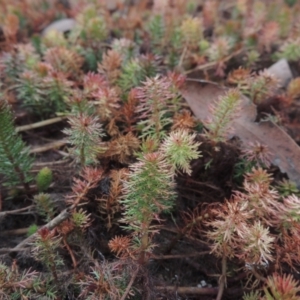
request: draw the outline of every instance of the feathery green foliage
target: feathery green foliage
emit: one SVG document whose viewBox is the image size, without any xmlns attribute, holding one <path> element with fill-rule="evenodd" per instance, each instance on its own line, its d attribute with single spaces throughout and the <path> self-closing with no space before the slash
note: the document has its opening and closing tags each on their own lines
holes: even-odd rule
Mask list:
<svg viewBox="0 0 300 300">
<path fill-rule="evenodd" d="M 207 138 L 215 142 L 221 142 L 226 141 L 226 135 L 230 132 L 231 128 L 231 121 L 236 118 L 237 114 L 239 111 L 240 93 L 234 89 L 230 89 L 224 96 L 220 97 L 219 101 L 214 104 L 211 108 L 212 115 L 211 119 L 205 122 L 205 127 L 206 126 L 208 130 L 205 134 Z"/>
<path fill-rule="evenodd" d="M 44 88 L 43 82 L 41 77 L 33 71 L 27 71 L 22 73 L 18 81 L 17 88 L 18 98 L 22 101 L 23 105 L 29 108 L 36 113 L 40 115 L 44 115 L 49 113 L 49 106 L 45 105 L 45 101 L 46 94 Z"/>
<path fill-rule="evenodd" d="M 71 127 L 62 131 L 69 136 L 69 141 L 74 147 L 73 155 L 80 161 L 81 166 L 85 166 L 85 165 L 96 161 L 97 154 L 99 153 L 99 145 L 104 134 L 98 119 L 99 118 L 81 114 L 69 117 L 69 123 Z"/>
<path fill-rule="evenodd" d="M 16 52 L 3 52 L 0 58 L 0 64 L 2 68 L 2 77 L 4 74 L 4 80 L 9 83 L 16 83 L 19 76 L 22 72 L 24 68 L 24 67 L 21 60 L 19 56 Z"/>
<path fill-rule="evenodd" d="M 43 227 L 38 230 L 36 239 L 34 243 L 34 248 L 32 249 L 32 253 L 36 259 L 44 264 L 51 274 L 53 279 L 56 290 L 61 290 L 61 284 L 58 277 L 58 268 L 64 264 L 62 259 L 57 252 L 59 246 L 61 241 L 60 237 L 55 235 L 55 230 L 50 231 L 47 227 Z"/>
<path fill-rule="evenodd" d="M 42 274 L 23 270 L 22 255 L 16 255 L 11 267 L 0 266 L 0 299 L 66 299 L 112 300 L 168 297 L 163 291 L 149 290 L 146 262 L 158 257 L 148 255 L 155 246 L 153 237 L 158 233 L 164 217 L 176 206 L 174 221 L 183 226 L 166 247 L 157 247 L 155 254 L 168 254 L 178 241 L 188 235 L 195 235 L 211 242 L 212 253 L 223 260 L 217 298 L 221 299 L 230 270 L 226 269 L 227 259 L 233 258 L 231 262 L 237 278 L 243 271 L 248 277 L 241 280 L 242 287 L 252 282 L 258 290 L 244 296 L 244 300 L 295 300 L 299 298 L 299 284 L 291 277 L 282 276 L 281 265 L 290 274 L 300 263 L 299 245 L 300 211 L 299 191 L 288 181 L 277 187 L 279 172 L 272 178 L 262 168 L 269 168 L 272 160 L 264 145 L 244 145 L 228 142 L 216 147 L 216 143 L 226 141 L 240 109 L 239 93 L 232 89 L 211 107 L 211 119 L 200 126 L 207 126 L 203 141 L 206 156 L 202 159 L 198 140 L 204 137 L 191 131 L 197 123 L 180 95 L 197 91 L 183 86 L 184 76 L 169 72 L 173 68 L 182 74 L 188 74 L 223 83 L 230 68 L 246 63 L 249 68 L 228 76 L 227 83 L 235 85 L 255 103 L 259 104 L 272 97 L 285 121 L 291 122 L 290 115 L 285 115 L 287 106 L 293 107 L 300 95 L 297 83 L 278 95 L 277 82 L 266 72 L 259 72 L 261 67 L 272 63 L 269 58 L 286 58 L 291 61 L 298 61 L 300 57 L 297 20 L 300 4 L 290 0 L 260 1 L 234 0 L 225 5 L 218 1 L 99 1 L 93 0 L 65 1 L 35 0 L 17 1 L 1 1 L 0 5 L 2 34 L 0 60 L 0 69 L 7 102 L 26 107 L 24 114 L 18 110 L 18 125 L 36 121 L 37 117 L 49 118 L 58 113 L 69 116 L 69 126 L 64 131 L 70 142 L 64 148 L 83 166 L 94 164 L 97 168 L 83 168 L 80 178 L 76 177 L 77 165 L 58 158 L 66 153 L 55 149 L 46 154 L 39 152 L 36 167 L 50 163 L 48 159 L 60 159 L 52 166 L 59 172 L 53 192 L 65 193 L 70 186 L 64 176 L 75 175 L 71 194 L 65 197 L 66 209 L 59 213 L 51 195 L 43 193 L 51 185 L 52 172 L 45 167 L 36 177 L 39 194 L 32 196 L 29 187 L 31 159 L 21 138 L 14 133 L 12 113 L 0 104 L 0 179 L 8 185 L 22 184 L 28 192 L 26 196 L 19 194 L 10 201 L 3 202 L 4 216 L 22 212 L 30 214 L 33 205 L 40 221 L 49 222 L 43 229 L 33 227 L 29 230 L 37 240 L 31 256 L 41 261 L 46 268 L 33 264 Z M 50 134 L 58 139 L 66 124 L 51 118 L 48 122 L 37 122 L 33 127 L 52 124 L 50 129 L 28 131 L 27 137 L 38 136 L 36 143 L 47 142 Z M 112 261 L 102 242 L 94 243 L 94 232 L 103 225 L 104 220 L 111 231 L 98 238 L 111 239 L 107 246 L 117 257 Z M 43 33 L 38 34 L 48 23 L 71 17 L 71 28 L 49 31 L 50 25 Z M 123 236 L 116 236 L 120 231 L 117 220 L 129 231 Z M 169 243 L 165 235 L 154 239 L 160 245 Z M 29 245 L 22 244 L 12 251 L 21 251 Z M 242 156 L 235 166 L 236 179 L 233 168 L 239 152 Z M 101 141 L 104 125 L 108 136 Z M 14 207 L 19 197 L 26 201 Z M 272 272 L 279 272 L 280 276 L 269 277 Z M 4 195 L 16 191 L 4 189 Z M 224 194 L 231 200 L 222 202 Z M 140 153 L 134 153 L 142 142 Z M 176 180 L 180 195 L 177 200 Z M 210 203 L 202 205 L 208 196 Z M 62 259 L 67 263 L 61 269 Z"/>
<path fill-rule="evenodd" d="M 124 63 L 132 59 L 136 56 L 137 56 L 138 51 L 137 50 L 137 46 L 134 42 L 130 40 L 125 38 L 120 38 L 122 39 L 114 39 L 111 46 L 113 50 L 120 54 L 122 58 L 122 62 Z"/>
<path fill-rule="evenodd" d="M 164 20 L 162 15 L 158 14 L 159 15 L 155 15 L 149 20 L 148 25 L 148 30 L 150 37 L 151 43 L 153 48 L 153 52 L 156 54 L 162 54 L 164 42 L 165 29 Z"/>
<path fill-rule="evenodd" d="M 36 290 L 41 289 L 41 277 L 40 279 L 37 271 L 32 271 L 29 269 L 21 273 L 19 271 L 16 265 L 9 267 L 0 262 L 0 298 L 3 300 L 9 300 L 25 298 L 37 296 Z"/>
<path fill-rule="evenodd" d="M 61 112 L 65 111 L 67 107 L 66 103 L 66 99 L 70 96 L 71 92 L 71 88 L 73 84 L 71 81 L 67 80 L 63 73 L 53 71 L 44 78 L 43 82 L 45 86 L 45 91 L 46 97 L 45 102 L 47 102 L 48 103 L 43 105 L 45 106 L 49 106 L 51 108 L 51 112 L 55 113 L 56 112 Z"/>
<path fill-rule="evenodd" d="M 39 215 L 43 216 L 48 223 L 54 216 L 55 212 L 53 200 L 51 198 L 49 194 L 41 193 L 37 194 L 39 195 L 35 195 L 33 201 L 35 202 Z"/>
<path fill-rule="evenodd" d="M 171 82 L 165 77 L 159 78 L 161 77 L 157 76 L 153 78 L 149 78 L 143 83 L 143 87 L 139 88 L 139 95 L 140 103 L 137 109 L 137 113 L 139 113 L 141 121 L 139 122 L 139 126 L 142 130 L 142 137 L 149 137 L 160 140 L 166 133 L 166 126 L 172 123 L 172 121 L 169 114 L 170 110 L 168 106 L 168 100 L 174 96 L 171 90 Z"/>
<path fill-rule="evenodd" d="M 294 39 L 286 42 L 282 45 L 277 53 L 276 52 L 275 58 L 277 59 L 284 58 L 288 60 L 289 61 L 298 61 L 300 58 L 300 39 L 298 38 L 299 39 Z"/>
<path fill-rule="evenodd" d="M 244 300 L 257 300 L 261 299 L 260 294 L 261 293 L 257 291 L 253 292 L 255 291 L 251 291 L 250 293 L 244 294 L 243 299 Z"/>
<path fill-rule="evenodd" d="M 123 94 L 127 94 L 131 88 L 138 86 L 141 82 L 143 80 L 144 80 L 146 76 L 144 71 L 138 59 L 132 59 L 128 61 L 127 61 L 122 68 L 122 72 L 120 77 L 118 81 L 118 85 L 122 90 Z"/>
<path fill-rule="evenodd" d="M 12 187 L 19 184 L 22 184 L 27 192 L 29 192 L 29 183 L 32 179 L 30 172 L 31 167 L 33 162 L 33 158 L 29 154 L 29 149 L 25 145 L 20 136 L 16 133 L 13 122 L 13 118 L 12 113 L 9 108 L 2 96 L 1 95 L 0 102 L 0 172 L 4 175 L 5 179 L 4 185 Z"/>
<path fill-rule="evenodd" d="M 145 154 L 139 161 L 130 167 L 131 171 L 128 182 L 125 185 L 125 196 L 121 203 L 125 206 L 124 221 L 129 224 L 128 228 L 138 232 L 143 231 L 143 228 L 150 226 L 150 222 L 162 211 L 169 211 L 172 207 L 175 199 L 174 188 L 175 184 L 173 180 L 173 173 L 170 169 L 164 157 L 160 152 Z"/>
<path fill-rule="evenodd" d="M 200 157 L 200 153 L 198 150 L 200 143 L 195 142 L 196 134 L 189 134 L 187 130 L 177 130 L 179 131 L 172 132 L 167 136 L 163 142 L 161 147 L 161 151 L 163 152 L 166 157 L 167 161 L 174 171 L 178 169 L 190 175 L 192 171 L 190 166 L 190 162 L 192 159 L 196 159 Z"/>
<path fill-rule="evenodd" d="M 127 228 L 133 230 L 137 237 L 137 241 L 141 248 L 141 256 L 142 262 L 145 258 L 145 252 L 150 251 L 152 246 L 149 235 L 152 232 L 158 231 L 156 227 L 151 225 L 152 220 L 160 220 L 158 215 L 162 212 L 169 212 L 173 207 L 176 195 L 175 192 L 175 183 L 174 179 L 176 170 L 181 169 L 189 174 L 192 173 L 189 164 L 191 160 L 199 157 L 199 153 L 197 150 L 199 143 L 192 143 L 196 135 L 189 135 L 187 131 L 182 130 L 171 134 L 166 138 L 158 152 L 149 152 L 140 157 L 138 162 L 134 164 L 130 167 L 131 172 L 125 186 L 125 192 L 124 197 L 121 201 L 125 208 L 123 221 L 128 224 Z M 148 138 L 147 142 L 148 146 L 142 147 L 148 149 L 149 145 L 153 144 Z"/>
<path fill-rule="evenodd" d="M 264 288 L 265 295 L 266 295 L 264 299 L 269 300 L 299 300 L 300 298 L 298 295 L 300 290 L 299 283 L 291 274 L 285 274 L 281 275 L 277 274 L 275 274 L 271 276 L 268 276 L 267 281 L 267 287 Z"/>
</svg>

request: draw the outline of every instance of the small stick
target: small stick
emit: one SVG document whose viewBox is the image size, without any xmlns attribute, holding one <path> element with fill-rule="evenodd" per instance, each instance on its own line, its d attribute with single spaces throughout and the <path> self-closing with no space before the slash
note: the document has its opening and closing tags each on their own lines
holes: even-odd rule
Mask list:
<svg viewBox="0 0 300 300">
<path fill-rule="evenodd" d="M 60 141 L 56 141 L 49 143 L 45 144 L 45 145 L 33 148 L 28 152 L 30 153 L 38 153 L 43 152 L 56 148 L 58 148 L 67 144 L 69 142 L 66 140 L 58 140 Z"/>
<path fill-rule="evenodd" d="M 62 211 L 61 213 L 48 223 L 41 227 L 45 227 L 51 230 L 61 223 L 69 217 L 70 217 L 71 212 L 74 207 L 72 206 Z M 36 238 L 37 234 L 37 233 L 34 234 L 25 239 L 12 249 L 13 252 L 22 248 L 27 244 L 31 242 Z"/>
<path fill-rule="evenodd" d="M 222 260 L 222 274 L 219 281 L 220 281 L 218 294 L 216 300 L 221 300 L 223 295 L 224 289 L 226 284 L 226 280 L 227 264 L 227 259 L 225 255 L 223 255 Z"/>
<path fill-rule="evenodd" d="M 7 211 L 0 212 L 0 218 L 7 216 L 7 215 L 18 214 L 21 212 L 28 210 L 29 210 L 35 207 L 34 205 L 29 205 L 31 206 L 24 207 L 19 209 Z"/>
<path fill-rule="evenodd" d="M 189 287 L 185 287 L 167 286 L 156 286 L 155 289 L 157 290 L 164 291 L 175 292 L 182 295 L 190 294 L 197 295 L 216 295 L 218 292 L 218 288 L 207 288 Z"/>
<path fill-rule="evenodd" d="M 187 51 L 187 47 L 185 45 L 185 48 L 184 48 L 179 61 L 178 66 L 180 69 L 183 63 L 183 61 L 185 57 Z"/>
<path fill-rule="evenodd" d="M 55 118 L 54 118 L 38 122 L 26 125 L 16 127 L 16 131 L 19 132 L 30 130 L 37 128 L 38 128 L 49 125 L 59 122 L 67 118 L 65 117 L 57 117 Z"/>
<path fill-rule="evenodd" d="M 9 236 L 16 235 L 22 235 L 28 233 L 29 227 L 25 228 L 21 228 L 10 230 L 8 230 L 0 232 L 0 236 L 6 236 L 11 235 Z"/>
<path fill-rule="evenodd" d="M 43 162 L 37 162 L 33 163 L 33 167 L 41 167 L 48 166 L 57 165 L 61 164 L 66 163 L 66 160 L 64 159 L 62 159 L 57 161 Z"/>
<path fill-rule="evenodd" d="M 121 299 L 119 300 L 125 300 L 128 294 L 129 293 L 132 286 L 137 276 L 139 269 L 139 267 L 137 267 L 137 268 L 133 274 L 129 283 Z"/>
<path fill-rule="evenodd" d="M 153 259 L 159 260 L 166 259 L 176 259 L 180 258 L 193 257 L 198 256 L 205 255 L 210 253 L 210 251 L 201 251 L 203 252 L 198 252 L 189 254 L 185 254 L 171 255 L 156 255 L 152 254 L 151 257 Z"/>
<path fill-rule="evenodd" d="M 206 70 L 214 67 L 220 62 L 216 62 L 215 61 L 211 62 L 201 65 L 198 66 L 193 69 L 188 70 L 184 72 L 185 75 L 189 74 L 195 71 Z M 235 56 L 241 54 L 244 50 L 243 48 L 234 52 L 228 56 L 223 59 L 222 62 L 224 62 L 228 61 Z"/>
</svg>

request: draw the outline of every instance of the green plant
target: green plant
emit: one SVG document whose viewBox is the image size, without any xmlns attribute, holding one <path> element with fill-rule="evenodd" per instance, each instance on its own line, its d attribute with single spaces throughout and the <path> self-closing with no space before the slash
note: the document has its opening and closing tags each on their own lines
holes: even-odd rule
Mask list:
<svg viewBox="0 0 300 300">
<path fill-rule="evenodd" d="M 3 95 L 1 95 L 0 102 L 0 164 L 1 172 L 4 176 L 6 180 L 4 185 L 11 187 L 15 187 L 15 185 L 22 184 L 26 193 L 30 194 L 30 190 L 29 183 L 31 182 L 32 178 L 30 171 L 33 162 L 33 158 L 29 155 L 29 150 L 24 143 L 21 138 L 16 132 L 14 126 L 12 113 L 10 109 L 3 98 Z"/>
<path fill-rule="evenodd" d="M 200 41 L 203 36 L 203 30 L 200 18 L 194 18 L 189 16 L 186 20 L 183 21 L 180 27 L 180 31 L 184 45 L 187 49 L 191 50 L 199 48 L 198 47 L 199 40 L 200 38 Z"/>
<path fill-rule="evenodd" d="M 204 123 L 205 127 L 209 130 L 205 132 L 205 136 L 210 140 L 216 143 L 218 142 L 222 142 L 226 141 L 228 133 L 232 130 L 231 123 L 236 117 L 239 112 L 240 95 L 239 91 L 235 89 L 231 89 L 223 96 L 221 96 L 217 102 L 211 106 L 211 118 Z"/>
<path fill-rule="evenodd" d="M 292 275 L 287 275 L 285 274 L 282 276 L 278 274 L 274 274 L 274 275 L 268 277 L 267 280 L 267 287 L 263 288 L 266 296 L 262 299 L 269 300 L 299 300 L 300 298 L 300 297 L 296 295 L 300 292 L 299 283 L 294 279 Z"/>
<path fill-rule="evenodd" d="M 297 187 L 296 183 L 293 182 L 285 179 L 284 180 L 280 182 L 278 186 L 278 190 L 280 194 L 282 197 L 286 197 L 294 194 L 295 195 L 299 196 L 300 194 L 300 192 L 298 188 Z"/>
<path fill-rule="evenodd" d="M 27 235 L 30 236 L 37 232 L 38 228 L 39 227 L 35 224 L 33 224 L 28 227 Z"/>
<path fill-rule="evenodd" d="M 189 134 L 187 130 L 176 130 L 178 131 L 171 132 L 163 142 L 160 149 L 164 154 L 169 165 L 170 165 L 173 172 L 181 170 L 191 176 L 192 171 L 190 165 L 190 161 L 198 158 L 201 156 L 198 150 L 200 143 L 195 142 L 196 134 Z"/>
<path fill-rule="evenodd" d="M 160 140 L 166 133 L 166 126 L 172 123 L 172 121 L 168 114 L 169 110 L 167 101 L 174 96 L 171 94 L 170 87 L 171 83 L 166 77 L 160 78 L 157 76 L 153 78 L 148 78 L 144 83 L 142 88 L 139 88 L 139 95 L 140 103 L 136 111 L 140 116 L 141 120 L 138 125 L 142 128 L 142 137 L 149 137 Z"/>
<path fill-rule="evenodd" d="M 125 267 L 121 275 L 118 268 L 121 267 L 117 264 L 113 265 L 105 262 L 92 267 L 90 273 L 79 281 L 78 284 L 81 288 L 81 292 L 78 299 L 99 300 L 116 300 L 121 299 L 124 289 L 124 283 L 126 284 L 128 276 L 128 272 Z"/>
<path fill-rule="evenodd" d="M 264 71 L 260 71 L 258 75 L 254 76 L 250 79 L 249 90 L 248 94 L 251 99 L 255 104 L 259 104 L 266 98 L 270 96 L 277 90 L 278 86 L 278 81 L 276 77 L 266 70 L 262 70 Z"/>
<path fill-rule="evenodd" d="M 247 116 L 248 110 L 241 109 L 240 93 L 248 96 L 258 106 L 259 118 L 265 109 L 274 113 L 267 119 L 277 119 L 292 132 L 298 125 L 299 78 L 292 80 L 287 88 L 278 89 L 278 81 L 263 68 L 271 66 L 273 59 L 285 58 L 296 63 L 300 57 L 297 21 L 300 4 L 294 1 L 276 0 L 265 2 L 260 0 L 204 1 L 160 1 L 89 1 L 14 0 L 0 2 L 0 24 L 3 32 L 1 41 L 0 68 L 3 94 L 0 103 L 0 184 L 11 187 L 0 192 L 0 231 L 21 233 L 29 224 L 36 223 L 26 230 L 29 236 L 15 246 L 15 239 L 2 239 L 0 253 L 5 263 L 0 264 L 0 298 L 14 300 L 61 299 L 164 299 L 184 297 L 195 298 L 194 292 L 209 293 L 203 298 L 220 300 L 232 296 L 235 289 L 244 294 L 243 300 L 262 300 L 299 299 L 299 283 L 293 277 L 300 263 L 300 203 L 299 192 L 295 185 L 282 179 L 288 177 L 275 167 L 279 160 L 270 153 L 278 150 L 255 141 L 241 144 L 238 138 L 231 139 L 233 127 Z M 163 287 L 156 284 L 162 277 L 171 284 L 180 264 L 166 263 L 172 259 L 183 260 L 188 256 L 211 267 L 205 276 L 214 288 L 180 287 L 182 283 L 196 282 L 203 277 L 202 272 L 188 272 L 176 278 L 176 285 Z M 213 101 L 215 88 L 208 80 L 223 85 L 228 72 L 227 83 L 235 87 L 222 95 L 210 108 L 210 119 L 200 123 L 192 113 L 198 100 L 207 97 Z M 14 116 L 17 129 L 33 148 L 29 151 L 14 129 Z M 31 177 L 45 165 L 56 171 L 53 178 L 49 168 L 42 169 L 36 177 L 36 189 Z M 51 31 L 47 25 L 61 19 L 59 31 Z M 219 281 L 209 277 L 221 272 Z M 29 153 L 37 153 L 35 164 Z M 190 85 L 191 78 L 202 78 Z M 51 194 L 45 194 L 51 183 Z M 25 269 L 30 262 L 34 269 Z M 13 113 L 7 103 L 13 104 Z M 31 246 L 32 252 L 24 251 Z"/>
<path fill-rule="evenodd" d="M 280 48 L 275 57 L 277 58 L 275 59 L 285 58 L 290 61 L 295 61 L 299 60 L 300 56 L 299 45 L 300 40 L 298 39 L 292 39 L 290 40 L 285 42 Z"/>
<path fill-rule="evenodd" d="M 183 83 L 185 78 L 174 73 L 169 73 L 168 76 L 162 77 L 156 76 L 152 78 L 148 78 L 143 84 L 143 86 L 137 89 L 138 92 L 137 97 L 139 98 L 140 102 L 136 109 L 136 113 L 138 113 L 141 120 L 138 124 L 139 129 L 141 129 L 141 137 L 148 137 L 159 140 L 164 137 L 172 122 L 172 118 L 171 117 L 179 112 L 181 97 L 178 92 L 179 88 Z"/>
<path fill-rule="evenodd" d="M 138 59 L 132 59 L 128 61 L 127 61 L 122 68 L 122 72 L 118 81 L 117 82 L 123 92 L 127 94 L 131 88 L 138 86 L 141 82 L 141 81 L 145 79 L 146 75 Z"/>
<path fill-rule="evenodd" d="M 39 215 L 43 216 L 48 223 L 54 216 L 55 212 L 53 201 L 50 196 L 49 194 L 42 193 L 38 193 L 40 194 L 34 196 L 33 201 L 35 202 Z"/>
<path fill-rule="evenodd" d="M 39 191 L 42 192 L 48 189 L 50 185 L 52 182 L 53 176 L 52 171 L 50 168 L 46 167 L 43 167 L 39 172 L 36 177 L 36 183 Z"/>
<path fill-rule="evenodd" d="M 125 193 L 124 197 L 121 201 L 125 208 L 124 212 L 123 221 L 127 224 L 127 228 L 134 231 L 136 235 L 139 239 L 141 244 L 141 262 L 146 261 L 146 253 L 151 250 L 150 233 L 155 231 L 151 226 L 151 222 L 156 219 L 159 220 L 158 216 L 161 212 L 170 210 L 173 205 L 175 197 L 174 189 L 175 183 L 173 179 L 173 173 L 168 166 L 164 157 L 160 152 L 146 154 L 135 164 L 130 167 L 131 172 L 125 186 Z"/>
<path fill-rule="evenodd" d="M 23 102 L 24 106 L 29 107 L 33 111 L 39 114 L 44 115 L 49 113 L 49 106 L 46 106 L 44 100 L 45 96 L 45 91 L 42 79 L 39 75 L 32 71 L 26 71 L 19 76 L 17 87 L 18 98 Z"/>
<path fill-rule="evenodd" d="M 61 242 L 61 238 L 55 234 L 55 232 L 53 229 L 52 231 L 45 227 L 43 227 L 38 230 L 36 238 L 34 242 L 34 248 L 32 249 L 32 253 L 35 258 L 43 263 L 44 266 L 50 271 L 53 283 L 53 288 L 54 286 L 57 292 L 61 292 L 62 288 L 62 284 L 59 278 L 59 273 L 58 268 L 64 264 L 62 259 L 57 252 L 57 248 L 58 248 Z"/>
<path fill-rule="evenodd" d="M 41 287 L 42 282 L 37 271 L 28 270 L 21 273 L 19 273 L 18 267 L 15 260 L 12 265 L 13 266 L 9 267 L 2 263 L 0 263 L 0 295 L 1 299 L 6 300 L 18 299 L 31 297 L 38 296 L 37 290 Z"/>
<path fill-rule="evenodd" d="M 69 117 L 69 124 L 72 126 L 68 129 L 65 129 L 63 132 L 69 136 L 69 142 L 74 146 L 73 153 L 75 157 L 80 163 L 82 167 L 88 164 L 96 161 L 97 155 L 100 151 L 100 138 L 104 136 L 100 123 L 98 123 L 98 118 L 82 114 Z"/>
<path fill-rule="evenodd" d="M 188 131 L 179 131 L 170 134 L 164 141 L 159 152 L 146 153 L 141 156 L 138 162 L 130 166 L 131 171 L 125 186 L 125 194 L 121 202 L 124 206 L 123 222 L 128 223 L 127 228 L 133 231 L 137 239 L 135 240 L 138 244 L 140 249 L 140 262 L 145 263 L 147 259 L 146 253 L 152 250 L 151 235 L 157 231 L 156 227 L 150 224 L 155 220 L 160 222 L 159 214 L 163 212 L 168 212 L 173 208 L 175 197 L 175 182 L 174 180 L 175 172 L 181 169 L 189 174 L 191 173 L 189 165 L 191 160 L 199 157 L 199 153 L 197 150 L 199 144 L 193 142 L 195 135 L 189 135 Z"/>
<path fill-rule="evenodd" d="M 164 40 L 165 32 L 165 28 L 164 19 L 162 15 L 156 15 L 152 16 L 147 25 L 153 50 L 155 54 L 162 54 L 162 53 L 164 46 L 165 41 Z"/>
<path fill-rule="evenodd" d="M 20 58 L 17 52 L 5 52 L 7 53 L 2 53 L 0 59 L 1 68 L 4 76 L 3 75 L 3 80 L 4 80 L 8 83 L 16 83 L 17 80 L 19 76 L 22 72 L 24 67 Z"/>
<path fill-rule="evenodd" d="M 261 299 L 260 294 L 260 292 L 256 291 L 251 291 L 250 293 L 244 294 L 243 299 L 244 300 L 257 300 Z"/>
</svg>

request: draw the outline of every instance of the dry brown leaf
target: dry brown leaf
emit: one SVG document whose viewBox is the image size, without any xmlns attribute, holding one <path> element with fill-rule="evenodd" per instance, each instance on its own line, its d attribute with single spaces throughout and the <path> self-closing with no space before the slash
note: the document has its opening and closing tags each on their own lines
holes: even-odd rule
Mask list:
<svg viewBox="0 0 300 300">
<path fill-rule="evenodd" d="M 273 75 L 279 80 L 279 88 L 286 87 L 293 77 L 292 72 L 286 59 L 281 59 L 275 63 L 268 68 L 268 71 Z"/>
<path fill-rule="evenodd" d="M 273 155 L 272 158 L 272 164 L 278 166 L 282 172 L 287 173 L 290 179 L 296 183 L 299 189 L 300 187 L 300 148 L 292 138 L 277 125 L 270 121 L 265 121 L 259 123 L 255 122 L 256 114 L 256 106 L 246 97 L 242 95 L 242 107 L 240 117 L 236 118 L 232 123 L 232 128 L 234 128 L 234 133 L 231 133 L 228 139 L 232 137 L 233 135 L 239 137 L 243 143 L 255 142 L 257 141 L 264 145 L 268 146 Z M 182 96 L 184 97 L 195 115 L 201 122 L 212 116 L 208 106 L 219 98 L 218 97 L 224 94 L 227 89 L 221 87 L 216 84 L 204 81 L 200 82 L 191 81 L 187 80 L 185 87 L 181 91 Z"/>
<path fill-rule="evenodd" d="M 71 30 L 75 27 L 77 21 L 71 18 L 65 18 L 67 19 L 62 19 L 55 21 L 50 24 L 43 30 L 42 35 L 45 36 L 46 36 L 47 33 L 53 30 L 64 33 Z"/>
</svg>

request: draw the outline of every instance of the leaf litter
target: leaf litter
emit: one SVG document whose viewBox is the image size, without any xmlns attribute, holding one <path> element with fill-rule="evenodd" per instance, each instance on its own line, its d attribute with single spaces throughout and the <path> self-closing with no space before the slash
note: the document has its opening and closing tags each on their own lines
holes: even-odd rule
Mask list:
<svg viewBox="0 0 300 300">
<path fill-rule="evenodd" d="M 267 146 L 272 153 L 271 163 L 278 166 L 280 170 L 288 175 L 289 179 L 295 182 L 298 188 L 300 188 L 300 148 L 294 140 L 279 126 L 270 120 L 266 121 L 255 122 L 256 116 L 256 106 L 247 96 L 241 95 L 241 108 L 239 116 L 231 122 L 231 126 L 234 130 L 228 134 L 228 140 L 234 136 L 238 137 L 244 144 L 259 142 Z M 189 105 L 196 117 L 202 122 L 213 116 L 212 115 L 209 108 L 211 104 L 218 100 L 219 97 L 225 94 L 228 89 L 224 88 L 213 82 L 200 81 L 188 79 L 181 93 Z"/>
</svg>

